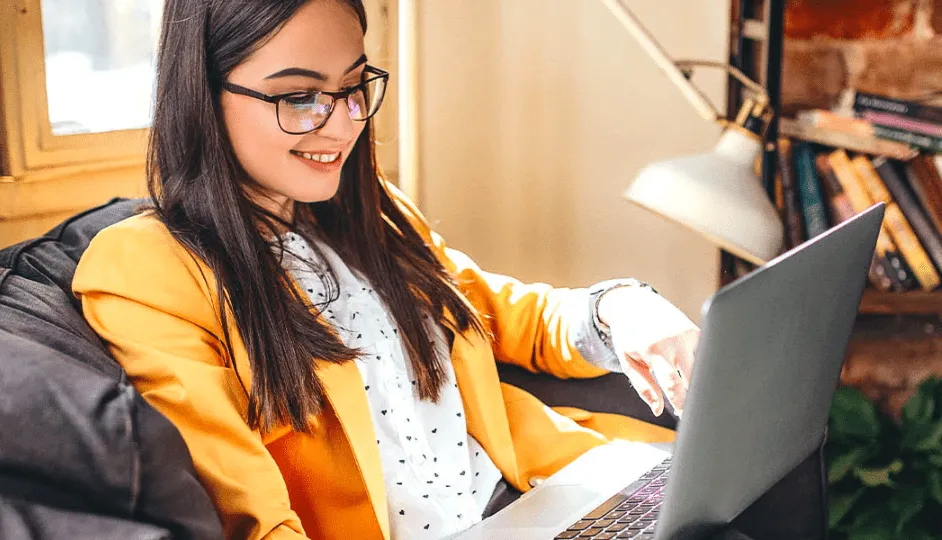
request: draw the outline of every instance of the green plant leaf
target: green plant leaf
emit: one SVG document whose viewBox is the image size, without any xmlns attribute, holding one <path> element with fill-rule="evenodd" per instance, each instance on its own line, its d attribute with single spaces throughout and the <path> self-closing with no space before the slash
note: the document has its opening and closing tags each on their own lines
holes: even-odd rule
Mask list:
<svg viewBox="0 0 942 540">
<path fill-rule="evenodd" d="M 900 540 L 938 540 L 937 536 L 925 530 L 911 525 L 895 537 Z"/>
<path fill-rule="evenodd" d="M 872 487 L 884 485 L 891 487 L 895 486 L 889 475 L 899 473 L 903 468 L 903 463 L 901 459 L 897 459 L 885 467 L 869 468 L 859 468 L 854 470 L 854 474 L 865 486 Z"/>
<path fill-rule="evenodd" d="M 936 404 L 935 393 L 937 385 L 937 381 L 933 379 L 929 379 L 920 384 L 916 391 L 905 404 L 902 410 L 902 417 L 904 426 L 908 426 L 932 423 L 933 418 L 936 408 Z"/>
<path fill-rule="evenodd" d="M 902 437 L 901 444 L 903 448 L 924 452 L 937 452 L 942 450 L 942 419 L 934 423 L 928 424 L 913 424 L 906 427 Z"/>
<path fill-rule="evenodd" d="M 902 488 L 894 492 L 889 501 L 889 508 L 896 516 L 897 521 L 896 526 L 896 535 L 901 534 L 905 526 L 923 509 L 926 498 L 926 492 L 925 488 L 921 486 L 914 487 L 910 487 Z"/>
<path fill-rule="evenodd" d="M 930 464 L 936 467 L 942 468 L 942 454 L 932 454 L 934 455 L 930 455 L 928 459 Z"/>
<path fill-rule="evenodd" d="M 851 470 L 861 465 L 877 451 L 877 447 L 872 445 L 853 447 L 847 452 L 833 458 L 828 461 L 828 483 L 832 485 L 844 479 Z"/>
<path fill-rule="evenodd" d="M 835 393 L 829 416 L 829 436 L 838 439 L 863 439 L 868 440 L 878 437 L 881 429 L 877 410 L 873 403 L 857 390 L 849 387 L 840 387 Z"/>
<path fill-rule="evenodd" d="M 942 504 L 942 470 L 936 469 L 929 471 L 926 484 L 928 489 L 929 494 L 934 500 L 940 504 Z"/>
<path fill-rule="evenodd" d="M 843 494 L 829 493 L 828 499 L 829 501 L 829 529 L 835 529 L 841 521 L 851 510 L 857 501 L 864 492 L 864 488 L 858 488 L 854 493 L 848 494 Z"/>
<path fill-rule="evenodd" d="M 848 531 L 847 540 L 892 540 L 895 536 L 892 524 L 888 522 L 885 518 L 875 518 L 877 519 L 858 521 L 853 528 Z"/>
</svg>

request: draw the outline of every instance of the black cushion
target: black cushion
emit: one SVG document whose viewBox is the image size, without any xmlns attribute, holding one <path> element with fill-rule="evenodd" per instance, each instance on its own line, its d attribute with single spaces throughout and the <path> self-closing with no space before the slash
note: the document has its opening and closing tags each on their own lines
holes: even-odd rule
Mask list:
<svg viewBox="0 0 942 540">
<path fill-rule="evenodd" d="M 0 513 L 0 538 L 20 537 L 21 520 L 38 515 L 61 521 L 37 527 L 30 538 L 65 538 L 82 527 L 113 523 L 141 538 L 160 538 L 160 529 L 175 538 L 222 538 L 221 526 L 210 499 L 197 479 L 187 447 L 174 426 L 140 397 L 99 338 L 86 323 L 70 288 L 77 262 L 98 230 L 132 215 L 144 200 L 117 200 L 75 216 L 47 234 L 0 251 L 0 501 L 7 510 Z M 115 531 L 101 531 L 99 538 L 117 537 Z M 150 526 L 132 527 L 133 522 Z"/>
</svg>

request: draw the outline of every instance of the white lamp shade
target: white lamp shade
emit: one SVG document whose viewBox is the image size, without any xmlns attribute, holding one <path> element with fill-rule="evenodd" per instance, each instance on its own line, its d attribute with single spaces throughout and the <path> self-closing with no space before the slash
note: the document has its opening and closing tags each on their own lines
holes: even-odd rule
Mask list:
<svg viewBox="0 0 942 540">
<path fill-rule="evenodd" d="M 755 264 L 761 265 L 780 254 L 783 246 L 783 225 L 778 213 L 770 201 L 755 172 L 754 165 L 762 149 L 759 138 L 735 128 L 725 130 L 715 148 L 711 152 L 654 163 L 645 167 L 623 195 L 630 201 L 691 228 L 702 234 L 724 249 Z"/>
</svg>

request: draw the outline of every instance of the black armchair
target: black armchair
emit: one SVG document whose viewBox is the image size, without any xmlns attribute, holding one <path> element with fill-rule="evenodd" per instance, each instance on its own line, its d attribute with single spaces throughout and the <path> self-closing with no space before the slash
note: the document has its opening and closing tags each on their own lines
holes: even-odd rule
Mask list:
<svg viewBox="0 0 942 540">
<path fill-rule="evenodd" d="M 98 337 L 84 321 L 70 285 L 78 261 L 93 236 L 103 228 L 131 215 L 142 201 L 117 199 L 71 218 L 46 235 L 0 250 L 0 539 L 52 540 L 81 537 L 130 540 L 223 538 L 221 526 L 211 502 L 197 478 L 186 446 L 175 427 L 140 397 Z M 757 502 L 725 534 L 726 538 L 743 540 L 743 532 L 756 539 L 818 539 L 826 537 L 826 517 L 823 484 L 823 457 L 820 451 L 811 456 Z M 673 429 L 673 422 L 666 416 L 656 419 L 620 374 L 589 380 L 562 380 L 500 365 L 501 379 L 534 394 L 550 406 L 567 405 L 595 411 L 621 413 Z"/>
</svg>

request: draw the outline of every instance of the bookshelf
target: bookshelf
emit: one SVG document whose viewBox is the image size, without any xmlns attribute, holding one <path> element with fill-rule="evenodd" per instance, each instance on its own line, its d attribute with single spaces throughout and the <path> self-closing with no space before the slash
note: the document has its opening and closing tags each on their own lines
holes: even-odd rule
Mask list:
<svg viewBox="0 0 942 540">
<path fill-rule="evenodd" d="M 767 88 L 773 108 L 777 113 L 781 112 L 783 52 L 786 42 L 784 32 L 786 0 L 734 0 L 731 5 L 730 63 Z M 776 115 L 777 122 L 770 125 L 766 138 L 766 149 L 761 167 L 762 181 L 771 199 L 775 200 L 776 174 L 780 174 L 778 159 L 779 136 L 811 145 L 819 156 L 826 150 L 843 149 L 850 155 L 884 156 L 900 166 L 898 171 L 905 184 L 914 192 L 912 179 L 904 168 L 919 154 L 912 145 L 882 139 L 866 138 L 834 131 L 824 134 L 806 121 L 798 121 L 794 115 Z M 942 286 L 933 290 L 919 290 L 919 286 L 897 287 L 893 291 L 879 290 L 872 282 L 865 291 L 860 307 L 860 315 L 934 315 L 942 318 Z M 751 268 L 730 254 L 722 251 L 720 263 L 721 286 L 733 281 Z M 733 80 L 729 80 L 727 108 L 730 115 L 738 109 L 743 99 L 741 87 Z M 823 185 L 821 190 L 827 206 L 829 195 Z M 931 228 L 938 237 L 939 220 Z M 830 223 L 833 210 L 825 209 Z M 820 183 L 826 183 L 819 169 Z M 937 268 L 939 260 L 933 259 Z"/>
<path fill-rule="evenodd" d="M 864 293 L 860 307 L 860 313 L 866 315 L 936 315 L 942 317 L 942 294 L 938 291 L 922 291 L 886 292 L 867 288 Z"/>
<path fill-rule="evenodd" d="M 741 70 L 747 76 L 765 87 L 768 93 L 772 110 L 778 112 L 781 107 L 782 52 L 784 41 L 784 22 L 785 0 L 732 0 L 731 5 L 729 64 Z M 771 199 L 773 195 L 773 181 L 777 159 L 778 117 L 777 113 L 770 123 L 766 137 L 766 146 L 761 165 L 762 181 Z M 743 263 L 727 251 L 720 251 L 720 287 L 736 280 L 736 268 Z M 734 118 L 742 106 L 744 98 L 741 85 L 733 78 L 729 76 L 727 98 L 727 118 Z"/>
<path fill-rule="evenodd" d="M 926 122 L 942 130 L 942 93 L 937 65 L 926 61 L 919 51 L 937 51 L 942 41 L 942 24 L 933 36 L 923 35 L 913 21 L 932 13 L 932 8 L 920 4 L 910 19 L 879 3 L 856 4 L 845 1 L 851 12 L 839 12 L 833 4 L 788 2 L 788 38 L 784 31 L 786 0 L 732 0 L 729 62 L 782 100 L 775 103 L 780 120 L 768 133 L 761 172 L 770 197 L 782 211 L 789 248 L 807 236 L 809 201 L 793 191 L 817 182 L 824 216 L 829 227 L 858 211 L 859 204 L 851 204 L 852 192 L 861 190 L 873 200 L 896 203 L 898 217 L 891 227 L 888 209 L 885 234 L 896 248 L 875 258 L 846 354 L 841 379 L 842 385 L 856 388 L 892 418 L 900 420 L 904 403 L 928 376 L 942 376 L 942 285 L 933 284 L 932 273 L 942 280 L 942 131 L 922 139 L 894 140 L 873 112 L 887 113 L 872 100 L 901 95 L 904 109 L 894 109 L 897 117 L 923 122 L 922 128 L 898 129 L 919 135 L 929 133 Z M 797 142 L 814 158 L 801 179 L 793 169 L 791 210 L 784 189 L 782 162 L 796 164 L 794 151 Z M 731 283 L 755 267 L 721 250 L 719 286 Z M 738 83 L 729 81 L 727 111 L 737 111 L 744 96 Z M 896 53 L 893 64 L 866 65 L 867 54 L 891 50 Z M 878 169 L 876 181 L 866 170 L 890 162 L 890 170 Z M 909 269 L 909 280 L 902 279 L 890 268 Z M 885 279 L 881 282 L 875 267 L 882 265 Z M 846 195 L 843 214 L 837 199 Z M 842 118 L 851 124 L 827 123 Z M 885 200 L 878 194 L 881 183 L 884 188 Z M 914 245 L 925 251 L 921 260 Z M 843 92 L 852 87 L 856 94 Z"/>
</svg>

